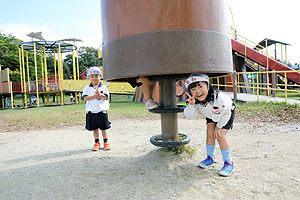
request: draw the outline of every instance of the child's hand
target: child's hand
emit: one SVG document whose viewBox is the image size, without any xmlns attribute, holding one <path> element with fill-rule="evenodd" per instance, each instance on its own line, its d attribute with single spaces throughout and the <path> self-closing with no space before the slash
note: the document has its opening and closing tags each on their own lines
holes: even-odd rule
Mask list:
<svg viewBox="0 0 300 200">
<path fill-rule="evenodd" d="M 106 96 L 102 93 L 100 93 L 99 95 L 99 99 L 100 98 L 106 99 Z"/>
<path fill-rule="evenodd" d="M 196 104 L 195 103 L 195 95 L 191 96 L 190 94 L 186 92 L 186 93 L 189 98 L 187 100 L 188 103 L 192 105 Z"/>
<path fill-rule="evenodd" d="M 221 136 L 221 128 L 219 128 L 216 126 L 215 125 L 214 133 L 214 137 L 215 139 L 219 139 Z"/>
<path fill-rule="evenodd" d="M 100 94 L 99 90 L 97 86 L 94 87 L 96 91 L 95 90 L 95 94 L 99 95 Z"/>
</svg>

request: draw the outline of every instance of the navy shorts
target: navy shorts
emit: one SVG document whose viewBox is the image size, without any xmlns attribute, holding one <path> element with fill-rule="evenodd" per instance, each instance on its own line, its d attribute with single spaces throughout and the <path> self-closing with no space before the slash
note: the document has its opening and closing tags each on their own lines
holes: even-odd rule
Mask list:
<svg viewBox="0 0 300 200">
<path fill-rule="evenodd" d="M 88 112 L 86 115 L 86 126 L 85 128 L 90 131 L 91 131 L 95 130 L 99 128 L 101 130 L 106 130 L 110 128 L 111 128 L 107 113 L 100 112 L 98 113 L 94 113 Z"/>
<path fill-rule="evenodd" d="M 235 115 L 235 107 L 232 111 L 231 109 L 231 116 L 229 120 L 226 125 L 222 127 L 222 129 L 226 129 L 228 130 L 233 128 L 233 123 Z M 217 124 L 217 122 L 215 122 L 211 119 L 206 117 L 206 124 L 210 123 L 214 123 Z"/>
</svg>

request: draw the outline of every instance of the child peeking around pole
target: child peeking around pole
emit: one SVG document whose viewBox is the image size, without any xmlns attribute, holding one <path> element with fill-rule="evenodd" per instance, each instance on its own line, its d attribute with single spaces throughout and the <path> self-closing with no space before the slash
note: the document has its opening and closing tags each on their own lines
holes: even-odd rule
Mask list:
<svg viewBox="0 0 300 200">
<path fill-rule="evenodd" d="M 99 134 L 99 129 L 101 130 L 103 138 L 104 150 L 110 150 L 110 146 L 109 146 L 107 134 L 106 130 L 111 128 L 108 118 L 107 112 L 109 108 L 109 103 L 108 99 L 109 95 L 109 92 L 106 86 L 100 82 L 101 76 L 101 70 L 97 67 L 91 67 L 88 71 L 88 77 L 91 82 L 89 85 L 84 88 L 82 97 L 86 102 L 86 129 L 93 132 L 95 143 L 94 147 L 91 150 L 96 151 L 100 149 Z"/>
<path fill-rule="evenodd" d="M 146 101 L 146 103 L 145 105 L 148 110 L 152 110 L 153 109 L 158 108 L 159 105 L 158 102 L 154 101 L 153 96 L 155 86 L 156 82 L 150 81 L 151 80 L 147 77 L 142 76 L 136 79 L 127 79 L 127 82 L 134 88 L 138 86 L 141 87 L 143 93 Z"/>
<path fill-rule="evenodd" d="M 198 112 L 202 113 L 206 118 L 206 123 L 207 127 L 206 134 L 206 144 L 207 158 L 199 163 L 199 167 L 204 169 L 214 167 L 215 163 L 215 140 L 217 140 L 221 149 L 221 152 L 223 156 L 224 165 L 222 169 L 219 171 L 219 175 L 224 176 L 231 176 L 235 169 L 233 165 L 231 154 L 231 148 L 229 143 L 226 137 L 228 130 L 233 129 L 233 124 L 235 113 L 235 105 L 230 97 L 220 92 L 209 84 L 209 77 L 205 74 L 192 74 L 185 82 L 185 86 L 188 92 L 186 93 L 189 97 L 187 100 L 188 104 L 184 111 L 185 117 L 189 119 L 193 119 L 197 116 Z"/>
</svg>

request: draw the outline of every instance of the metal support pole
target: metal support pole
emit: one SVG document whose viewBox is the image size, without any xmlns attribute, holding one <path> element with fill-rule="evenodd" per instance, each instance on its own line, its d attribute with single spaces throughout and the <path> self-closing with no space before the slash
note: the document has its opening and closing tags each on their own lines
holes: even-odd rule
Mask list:
<svg viewBox="0 0 300 200">
<path fill-rule="evenodd" d="M 12 82 L 9 81 L 8 84 L 9 82 L 10 92 L 11 106 L 12 110 L 14 108 L 13 105 L 14 104 L 13 101 L 14 101 L 13 98 L 13 91 Z M 27 101 L 26 104 L 27 106 Z"/>
<path fill-rule="evenodd" d="M 20 70 L 20 74 L 21 86 L 21 90 L 23 94 L 23 74 L 21 56 L 21 50 L 19 47 L 19 58 Z"/>
<path fill-rule="evenodd" d="M 46 95 L 47 99 L 47 105 L 49 105 L 49 101 L 50 103 L 49 98 L 49 94 Z"/>
<path fill-rule="evenodd" d="M 75 95 L 75 104 L 78 104 L 78 99 L 77 95 L 78 93 L 76 91 L 74 97 Z"/>
<path fill-rule="evenodd" d="M 160 107 L 172 108 L 176 108 L 177 106 L 176 91 L 176 84 L 175 79 L 161 79 L 163 80 L 159 80 L 160 98 Z M 161 126 L 162 140 L 165 141 L 178 141 L 178 126 L 177 113 L 161 113 Z"/>
<path fill-rule="evenodd" d="M 232 82 L 233 86 L 234 100 L 235 104 L 237 100 L 237 90 L 236 75 L 236 71 L 234 71 L 232 76 L 233 84 Z"/>
<path fill-rule="evenodd" d="M 281 43 L 281 63 L 283 63 L 283 45 Z"/>
<path fill-rule="evenodd" d="M 30 92 L 30 74 L 29 70 L 28 57 L 28 51 L 26 51 L 26 60 L 27 70 L 27 74 L 28 88 L 28 92 Z"/>
<path fill-rule="evenodd" d="M 60 97 L 60 105 L 64 105 L 64 100 L 63 98 L 64 94 L 62 90 L 62 85 L 63 75 L 62 73 L 63 69 L 62 71 L 61 55 L 61 51 L 60 44 L 58 44 L 58 65 L 59 81 Z"/>
<path fill-rule="evenodd" d="M 55 80 L 55 85 L 57 81 L 57 76 L 56 78 L 57 74 L 56 69 L 56 62 L 55 49 L 53 53 L 54 55 L 54 66 Z"/>
<path fill-rule="evenodd" d="M 23 45 L 21 46 L 22 52 L 21 50 L 22 56 L 22 61 L 23 75 L 24 90 L 25 95 L 24 93 L 24 100 L 25 102 L 24 107 L 27 108 L 27 91 L 26 86 L 27 88 L 26 84 L 25 71 L 24 55 L 24 52 Z"/>
<path fill-rule="evenodd" d="M 272 88 L 275 89 L 276 89 L 277 81 L 276 77 L 276 73 L 272 73 Z M 276 97 L 276 90 L 272 90 L 272 97 Z M 273 72 L 276 70 L 272 70 Z"/>
<path fill-rule="evenodd" d="M 247 58 L 247 39 L 245 37 L 245 55 Z"/>
<path fill-rule="evenodd" d="M 268 86 L 269 82 L 268 74 L 269 68 L 269 62 L 268 55 L 269 57 L 268 52 L 268 45 L 267 40 L 265 40 L 265 44 L 266 52 L 267 64 L 265 72 L 266 70 L 266 87 L 267 91 L 266 89 L 266 95 L 269 96 L 269 89 L 268 91 L 269 85 Z"/>
<path fill-rule="evenodd" d="M 41 75 L 42 87 L 43 92 L 44 90 L 44 74 L 43 59 L 43 50 L 42 46 L 40 50 L 41 58 L 41 68 L 42 72 Z"/>
<path fill-rule="evenodd" d="M 285 44 L 285 55 L 286 65 L 288 65 L 287 56 L 287 46 Z"/>
<path fill-rule="evenodd" d="M 277 51 L 276 42 L 275 44 L 275 53 L 274 51 L 275 55 L 275 59 L 277 62 Z"/>
<path fill-rule="evenodd" d="M 257 77 L 257 101 L 259 101 L 259 81 L 260 83 L 259 79 L 259 75 L 260 74 L 256 73 Z"/>
<path fill-rule="evenodd" d="M 75 58 L 75 54 L 74 45 L 72 51 L 72 56 L 73 70 L 73 80 L 76 80 L 76 71 Z"/>
<path fill-rule="evenodd" d="M 1 99 L 2 99 L 2 108 L 5 109 L 5 97 L 3 95 Z"/>
<path fill-rule="evenodd" d="M 78 53 L 78 49 L 76 50 L 77 64 L 77 78 L 79 81 L 79 66 Z"/>
<path fill-rule="evenodd" d="M 284 73 L 285 77 L 284 81 L 285 79 L 285 103 L 287 103 L 287 74 L 285 71 L 285 75 Z"/>
<path fill-rule="evenodd" d="M 240 92 L 240 90 L 241 90 L 239 86 L 240 80 L 240 74 L 237 74 L 237 83 L 236 81 L 237 87 L 237 92 L 241 93 Z"/>
<path fill-rule="evenodd" d="M 36 91 L 37 105 L 39 108 L 39 95 L 38 80 L 37 69 L 37 65 L 36 50 L 36 43 L 34 43 L 34 57 L 35 71 L 36 85 Z"/>
<path fill-rule="evenodd" d="M 45 83 L 46 91 L 49 91 L 48 84 L 48 79 L 47 64 L 46 56 L 45 47 L 44 50 L 44 60 L 45 74 Z"/>
<path fill-rule="evenodd" d="M 254 95 L 255 88 L 254 85 L 254 73 L 251 73 L 252 83 L 251 81 L 252 85 L 252 94 Z"/>
<path fill-rule="evenodd" d="M 43 104 L 46 105 L 45 96 L 45 94 L 42 95 L 43 100 Z"/>
<path fill-rule="evenodd" d="M 58 97 L 59 93 L 55 93 L 56 96 L 56 100 L 58 106 Z"/>
</svg>

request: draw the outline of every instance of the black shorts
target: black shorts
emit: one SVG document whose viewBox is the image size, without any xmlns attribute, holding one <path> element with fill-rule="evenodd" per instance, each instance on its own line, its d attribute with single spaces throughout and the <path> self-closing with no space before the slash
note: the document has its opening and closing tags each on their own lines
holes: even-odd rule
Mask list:
<svg viewBox="0 0 300 200">
<path fill-rule="evenodd" d="M 226 129 L 228 130 L 233 128 L 233 123 L 235 115 L 235 107 L 232 111 L 231 109 L 231 116 L 229 120 L 226 125 L 222 127 L 222 129 Z M 206 124 L 210 123 L 214 123 L 217 124 L 217 122 L 215 122 L 211 119 L 206 117 Z"/>
<path fill-rule="evenodd" d="M 111 128 L 107 113 L 100 112 L 98 113 L 94 113 L 88 112 L 86 115 L 86 126 L 85 128 L 90 131 L 91 131 L 95 130 L 99 128 L 101 130 L 106 130 L 110 128 Z"/>
</svg>

